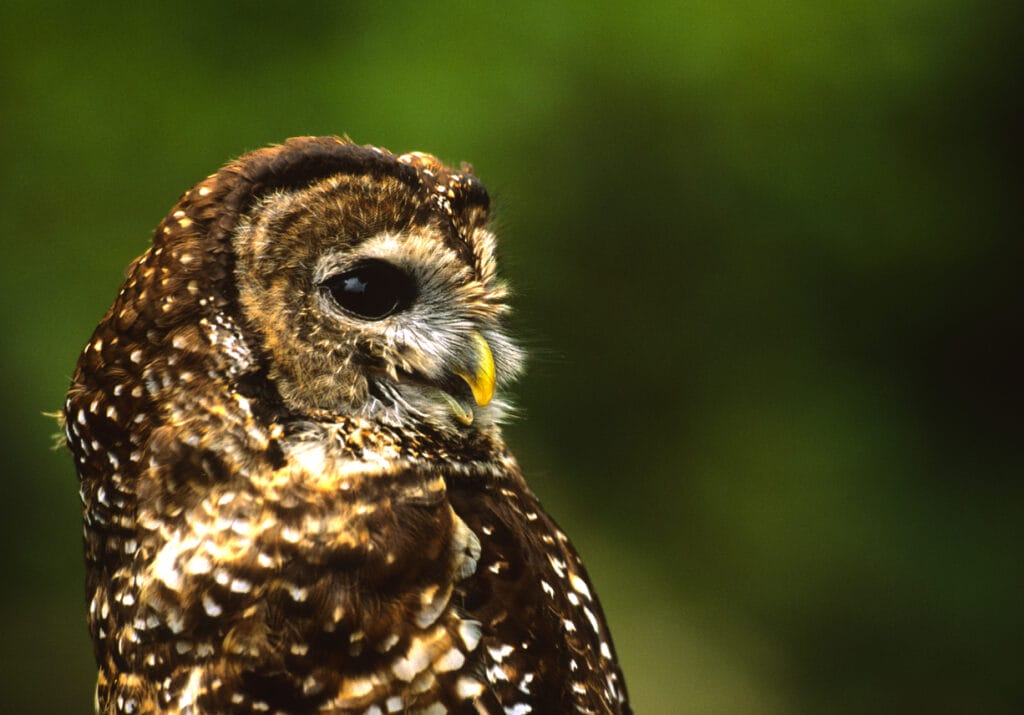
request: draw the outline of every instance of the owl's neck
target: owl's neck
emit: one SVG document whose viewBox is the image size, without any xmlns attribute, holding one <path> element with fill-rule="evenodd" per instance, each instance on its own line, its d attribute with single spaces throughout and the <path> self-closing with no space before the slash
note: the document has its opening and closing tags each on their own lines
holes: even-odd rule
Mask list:
<svg viewBox="0 0 1024 715">
<path fill-rule="evenodd" d="M 364 469 L 371 465 L 382 474 L 412 470 L 430 472 L 443 472 L 445 476 L 488 477 L 498 478 L 519 472 L 518 465 L 506 446 L 499 426 L 493 424 L 460 432 L 449 430 L 433 430 L 420 425 L 415 428 L 394 427 L 376 421 L 324 413 L 311 413 L 282 422 L 286 458 L 301 464 L 309 471 L 334 472 L 347 471 L 357 465 Z"/>
</svg>

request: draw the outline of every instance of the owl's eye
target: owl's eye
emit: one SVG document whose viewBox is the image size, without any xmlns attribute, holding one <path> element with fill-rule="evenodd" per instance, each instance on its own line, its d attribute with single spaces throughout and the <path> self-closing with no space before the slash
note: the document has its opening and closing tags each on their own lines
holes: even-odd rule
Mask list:
<svg viewBox="0 0 1024 715">
<path fill-rule="evenodd" d="M 367 260 L 346 271 L 327 278 L 322 284 L 337 305 L 346 311 L 366 320 L 379 320 L 409 307 L 416 296 L 415 284 L 407 274 L 392 264 L 379 260 Z"/>
</svg>

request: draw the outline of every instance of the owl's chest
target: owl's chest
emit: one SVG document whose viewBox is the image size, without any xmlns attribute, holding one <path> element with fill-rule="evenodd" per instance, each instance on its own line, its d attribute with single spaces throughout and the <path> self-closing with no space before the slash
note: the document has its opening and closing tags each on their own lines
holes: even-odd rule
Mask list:
<svg viewBox="0 0 1024 715">
<path fill-rule="evenodd" d="M 377 592 L 387 584 L 400 588 L 421 578 L 446 574 L 456 518 L 447 500 L 445 480 L 442 475 L 394 460 L 357 458 L 326 441 L 302 444 L 290 450 L 282 467 L 246 475 L 235 483 L 216 487 L 193 509 L 188 524 L 213 564 L 250 574 L 256 582 L 268 584 L 279 582 L 329 592 Z"/>
</svg>

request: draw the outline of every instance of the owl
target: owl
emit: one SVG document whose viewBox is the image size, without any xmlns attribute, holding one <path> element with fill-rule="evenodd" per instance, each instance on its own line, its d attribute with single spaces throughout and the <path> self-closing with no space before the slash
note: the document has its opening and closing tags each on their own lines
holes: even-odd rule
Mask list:
<svg viewBox="0 0 1024 715">
<path fill-rule="evenodd" d="M 78 472 L 83 509 L 88 621 L 98 668 L 96 710 L 105 714 L 279 713 L 283 714 L 486 713 L 630 713 L 625 684 L 597 597 L 576 551 L 527 486 L 499 428 L 510 409 L 505 393 L 521 369 L 523 354 L 506 332 L 507 290 L 497 273 L 488 194 L 469 166 L 454 170 L 424 152 L 401 154 L 329 137 L 299 138 L 242 156 L 184 193 L 156 231 L 152 244 L 128 269 L 126 281 L 78 360 L 63 412 L 66 439 Z"/>
</svg>

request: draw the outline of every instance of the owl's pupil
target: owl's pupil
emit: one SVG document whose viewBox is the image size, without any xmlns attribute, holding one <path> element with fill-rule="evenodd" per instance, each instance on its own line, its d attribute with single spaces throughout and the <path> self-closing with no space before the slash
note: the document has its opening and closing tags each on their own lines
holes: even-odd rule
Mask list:
<svg viewBox="0 0 1024 715">
<path fill-rule="evenodd" d="M 344 310 L 361 318 L 371 320 L 379 320 L 408 307 L 415 297 L 415 287 L 410 277 L 403 271 L 391 264 L 380 260 L 368 260 L 349 270 L 326 279 L 322 284 L 336 304 Z"/>
</svg>

